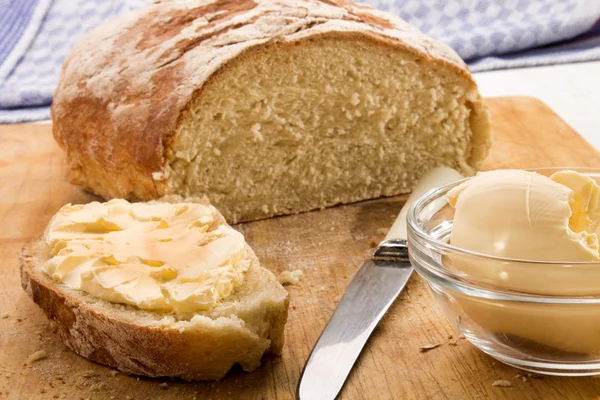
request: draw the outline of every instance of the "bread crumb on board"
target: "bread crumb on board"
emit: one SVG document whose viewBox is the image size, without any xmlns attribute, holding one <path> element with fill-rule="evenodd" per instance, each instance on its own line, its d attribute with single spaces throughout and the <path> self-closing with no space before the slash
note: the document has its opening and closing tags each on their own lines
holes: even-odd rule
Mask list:
<svg viewBox="0 0 600 400">
<path fill-rule="evenodd" d="M 284 271 L 279 274 L 278 279 L 279 283 L 283 285 L 291 284 L 295 285 L 299 284 L 300 280 L 300 279 L 303 275 L 303 271 L 298 269 L 291 271 Z"/>
<path fill-rule="evenodd" d="M 513 386 L 511 382 L 506 380 L 497 380 L 492 383 L 492 386 L 497 387 L 511 387 Z"/>
<path fill-rule="evenodd" d="M 1 318 L 4 319 L 5 319 L 9 318 L 9 314 L 5 312 L 1 314 Z"/>
<path fill-rule="evenodd" d="M 168 383 L 164 382 L 159 385 L 160 389 L 164 390 L 168 389 Z"/>
<path fill-rule="evenodd" d="M 515 379 L 519 379 L 520 378 L 523 382 L 527 382 L 528 380 L 526 376 L 522 375 L 519 373 L 517 373 L 514 377 Z"/>
<path fill-rule="evenodd" d="M 48 353 L 42 349 L 31 354 L 28 358 L 28 362 L 30 363 L 47 358 L 48 357 Z"/>
<path fill-rule="evenodd" d="M 434 349 L 442 345 L 441 343 L 436 343 L 438 344 L 430 344 L 422 346 L 419 347 L 419 351 L 422 353 L 424 353 Z"/>
<path fill-rule="evenodd" d="M 449 338 L 448 344 L 452 346 L 457 346 L 459 341 L 464 339 L 466 338 L 462 335 L 459 336 L 453 340 L 452 339 L 452 335 L 450 335 Z"/>
<path fill-rule="evenodd" d="M 80 373 L 80 376 L 85 378 L 89 378 L 96 377 L 100 375 L 99 373 L 93 370 L 85 370 Z"/>
</svg>

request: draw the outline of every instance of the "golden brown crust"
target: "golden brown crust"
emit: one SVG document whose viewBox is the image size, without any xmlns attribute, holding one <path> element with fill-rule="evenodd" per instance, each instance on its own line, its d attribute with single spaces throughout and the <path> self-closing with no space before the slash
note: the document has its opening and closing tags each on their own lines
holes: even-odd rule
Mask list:
<svg viewBox="0 0 600 400">
<path fill-rule="evenodd" d="M 164 162 L 164 142 L 167 138 L 163 129 L 176 125 L 177 115 L 174 111 L 178 99 L 169 93 L 170 88 L 162 82 L 178 81 L 181 73 L 181 65 L 174 65 L 162 69 L 153 75 L 150 82 L 152 89 L 142 96 L 120 104 L 121 107 L 131 107 L 130 112 L 135 113 L 135 107 L 142 103 L 149 108 L 148 117 L 143 121 L 125 116 L 122 124 L 113 124 L 109 108 L 113 107 L 110 103 L 86 96 L 78 96 L 63 100 L 61 93 L 61 82 L 57 88 L 55 100 L 52 107 L 53 133 L 56 140 L 67 153 L 73 181 L 91 191 L 106 198 L 111 198 L 116 196 L 133 199 L 150 199 L 158 197 L 158 192 L 152 179 L 152 172 L 158 170 Z M 123 92 L 114 93 L 114 97 L 131 97 L 126 91 L 127 84 L 123 82 Z M 161 101 L 152 102 L 153 98 Z"/>
<path fill-rule="evenodd" d="M 287 319 L 288 293 L 276 281 L 271 273 L 259 267 L 257 259 L 253 256 L 253 265 L 248 273 L 256 275 L 247 279 L 264 279 L 263 285 L 271 290 L 270 295 L 253 299 L 246 309 L 240 308 L 227 316 L 227 310 L 220 316 L 202 316 L 200 321 L 193 320 L 180 322 L 166 321 L 148 312 L 138 311 L 132 312 L 134 308 L 105 302 L 56 283 L 39 268 L 47 256 L 46 246 L 40 239 L 26 244 L 20 256 L 21 279 L 23 288 L 51 319 L 56 322 L 61 338 L 68 347 L 84 357 L 102 364 L 114 367 L 125 373 L 153 377 L 178 377 L 187 380 L 214 380 L 222 378 L 234 364 L 239 363 L 245 371 L 251 371 L 258 367 L 262 356 L 265 351 L 280 355 L 283 344 L 283 330 Z M 242 303 L 247 299 L 243 296 L 238 302 Z"/>
<path fill-rule="evenodd" d="M 283 0 L 279 2 L 244 0 L 218 0 L 207 4 L 203 2 L 184 10 L 179 2 L 167 1 L 150 6 L 135 14 L 130 14 L 90 32 L 76 47 L 64 65 L 52 108 L 54 137 L 66 151 L 73 181 L 106 198 L 121 197 L 136 200 L 149 200 L 165 195 L 166 155 L 171 139 L 192 97 L 200 96 L 203 87 L 214 75 L 240 56 L 262 51 L 271 43 L 278 42 L 293 45 L 310 38 L 318 40 L 332 35 L 353 40 L 358 37 L 413 53 L 424 60 L 451 69 L 469 79 L 475 86 L 465 65 L 449 48 L 428 38 L 397 18 L 345 0 Z M 240 29 L 254 27 L 241 34 Z"/>
</svg>

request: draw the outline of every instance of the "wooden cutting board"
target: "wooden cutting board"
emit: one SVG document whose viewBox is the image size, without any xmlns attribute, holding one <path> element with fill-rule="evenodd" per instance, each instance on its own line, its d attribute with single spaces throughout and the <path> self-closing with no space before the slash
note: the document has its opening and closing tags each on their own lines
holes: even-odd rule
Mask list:
<svg viewBox="0 0 600 400">
<path fill-rule="evenodd" d="M 149 379 L 126 376 L 77 356 L 63 345 L 43 314 L 21 288 L 17 260 L 20 249 L 25 242 L 41 234 L 50 218 L 63 204 L 88 202 L 96 198 L 67 183 L 64 155 L 52 139 L 50 125 L 0 126 L 0 399 L 292 399 L 305 360 L 352 277 L 391 225 L 403 203 L 404 196 L 358 203 L 304 214 L 238 225 L 264 265 L 275 273 L 300 268 L 305 273 L 299 285 L 287 287 L 291 295 L 289 319 L 286 328 L 286 343 L 282 357 L 267 357 L 262 367 L 250 374 L 234 371 L 218 383 L 188 383 L 163 379 Z M 464 339 L 459 339 L 436 304 L 424 281 L 415 274 L 402 294 L 374 333 L 340 395 L 340 399 L 591 399 L 600 396 L 600 378 L 530 377 L 498 362 L 482 353 Z M 494 119 L 495 144 L 485 169 L 554 166 L 600 166 L 600 154 L 541 102 L 531 98 L 497 98 L 488 100 Z M 28 364 L 28 356 L 39 350 L 45 351 L 48 357 Z M 496 387 L 491 384 L 498 379 L 511 381 L 512 387 Z M 442 345 L 423 354 L 418 348 L 430 344 Z"/>
</svg>

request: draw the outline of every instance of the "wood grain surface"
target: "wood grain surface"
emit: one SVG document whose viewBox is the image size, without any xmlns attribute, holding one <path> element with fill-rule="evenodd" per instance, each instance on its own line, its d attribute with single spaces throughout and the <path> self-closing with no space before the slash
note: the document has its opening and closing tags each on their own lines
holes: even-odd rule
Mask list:
<svg viewBox="0 0 600 400">
<path fill-rule="evenodd" d="M 162 379 L 149 379 L 126 376 L 77 356 L 63 345 L 44 315 L 21 288 L 18 270 L 18 255 L 23 244 L 42 233 L 52 215 L 64 204 L 88 202 L 96 198 L 67 183 L 64 155 L 52 139 L 49 125 L 13 125 L 0 128 L 0 399 L 293 399 L 303 363 L 355 272 L 372 251 L 372 246 L 383 238 L 404 202 L 403 196 L 353 204 L 315 212 L 238 225 L 264 266 L 276 273 L 300 268 L 305 273 L 299 285 L 287 286 L 291 296 L 289 319 L 286 328 L 286 343 L 282 357 L 266 357 L 262 367 L 250 374 L 234 370 L 222 381 L 214 383 L 191 383 Z M 421 278 L 414 274 L 406 289 L 375 331 L 340 395 L 340 399 L 596 399 L 600 397 L 600 378 L 530 377 L 485 355 L 453 331 Z M 488 100 L 494 119 L 495 144 L 485 168 L 561 166 L 600 166 L 600 155 L 542 103 L 533 98 L 497 98 Z M 31 362 L 28 357 L 42 349 L 47 357 Z M 498 379 L 511 381 L 512 387 L 491 386 Z M 432 344 L 442 345 L 422 353 L 419 347 Z"/>
</svg>

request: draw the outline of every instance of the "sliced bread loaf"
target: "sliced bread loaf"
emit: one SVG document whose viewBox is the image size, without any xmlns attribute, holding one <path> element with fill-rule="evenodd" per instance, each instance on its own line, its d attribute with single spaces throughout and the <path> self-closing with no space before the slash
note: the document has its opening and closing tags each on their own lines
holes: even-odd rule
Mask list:
<svg viewBox="0 0 600 400">
<path fill-rule="evenodd" d="M 346 0 L 204 0 L 184 1 L 161 1 L 100 26 L 84 37 L 65 61 L 52 108 L 54 137 L 66 151 L 73 181 L 101 196 L 148 200 L 171 194 L 206 195 L 231 223 L 311 210 L 360 200 L 407 193 L 425 171 L 436 166 L 450 166 L 469 176 L 479 169 L 491 143 L 488 113 L 467 67 L 449 47 L 427 37 L 396 17 Z"/>
<path fill-rule="evenodd" d="M 64 244 L 49 246 L 48 231 L 43 237 L 25 245 L 21 255 L 21 276 L 23 288 L 51 319 L 56 322 L 61 338 L 68 347 L 82 356 L 99 363 L 114 367 L 125 373 L 155 377 L 177 377 L 189 380 L 213 380 L 221 378 L 237 363 L 246 371 L 252 371 L 258 367 L 265 352 L 281 354 L 284 338 L 284 328 L 287 318 L 288 292 L 278 283 L 272 273 L 261 267 L 252 250 L 246 244 L 244 262 L 248 262 L 242 282 L 237 284 L 232 292 L 226 295 L 213 306 L 182 314 L 141 308 L 131 304 L 116 303 L 74 288 L 70 280 L 47 274 L 49 260 L 57 253 L 57 248 L 64 250 Z"/>
</svg>

